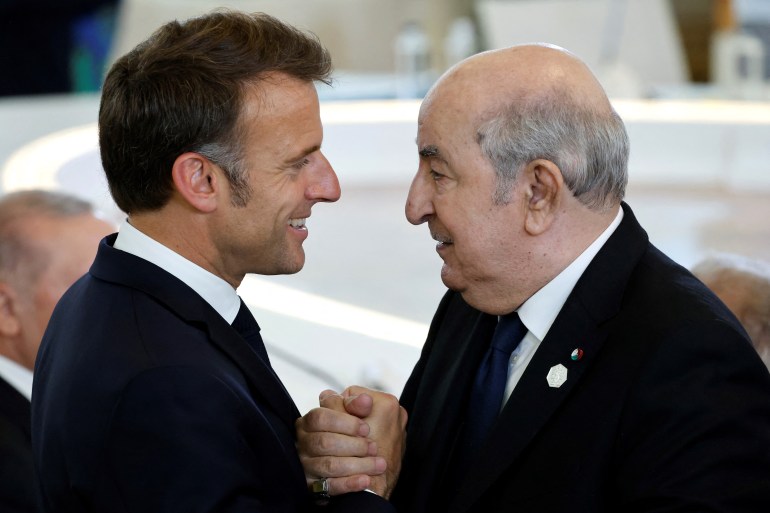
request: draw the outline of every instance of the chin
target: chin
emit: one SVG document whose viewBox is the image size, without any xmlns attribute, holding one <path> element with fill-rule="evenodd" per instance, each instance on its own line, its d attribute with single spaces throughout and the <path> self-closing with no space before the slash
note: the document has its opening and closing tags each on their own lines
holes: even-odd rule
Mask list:
<svg viewBox="0 0 770 513">
<path fill-rule="evenodd" d="M 288 275 L 295 274 L 299 272 L 304 266 L 304 260 L 299 262 L 286 262 L 280 266 L 279 270 L 274 274 Z"/>
<path fill-rule="evenodd" d="M 305 259 L 304 252 L 299 257 L 290 262 L 286 262 L 285 270 L 281 274 L 295 274 L 299 272 L 304 267 Z"/>
<path fill-rule="evenodd" d="M 299 255 L 291 255 L 295 258 L 290 258 L 289 255 L 283 255 L 282 258 L 274 260 L 269 267 L 264 266 L 261 270 L 251 270 L 252 273 L 264 275 L 289 275 L 298 273 L 304 266 L 305 261 L 304 252 Z"/>
<path fill-rule="evenodd" d="M 455 276 L 448 272 L 447 273 L 443 268 L 441 274 L 441 279 L 445 286 L 449 289 L 453 291 L 461 293 L 464 298 L 467 291 L 467 287 L 463 284 L 458 282 Z"/>
<path fill-rule="evenodd" d="M 452 271 L 454 270 L 445 263 L 444 263 L 441 269 L 440 276 L 443 283 L 450 289 L 456 291 L 461 291 L 461 285 L 458 279 L 457 273 Z"/>
<path fill-rule="evenodd" d="M 452 291 L 460 293 L 464 301 L 470 306 L 478 310 L 485 312 L 489 306 L 483 299 L 483 293 L 480 298 L 479 292 L 481 292 L 478 286 L 474 287 L 470 286 L 469 282 L 462 279 L 462 277 L 450 271 L 444 266 L 441 273 L 441 279 L 445 286 Z"/>
</svg>

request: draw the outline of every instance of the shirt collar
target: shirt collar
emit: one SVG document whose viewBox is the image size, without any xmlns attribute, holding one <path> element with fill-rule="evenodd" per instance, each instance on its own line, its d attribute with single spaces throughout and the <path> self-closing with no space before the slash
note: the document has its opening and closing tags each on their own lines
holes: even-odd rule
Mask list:
<svg viewBox="0 0 770 513">
<path fill-rule="evenodd" d="M 234 288 L 224 280 L 199 266 L 143 233 L 132 225 L 127 220 L 121 226 L 113 247 L 146 260 L 162 268 L 189 286 L 217 311 L 228 323 L 232 323 L 235 318 L 240 307 L 240 300 Z"/>
<path fill-rule="evenodd" d="M 31 400 L 33 379 L 33 374 L 30 370 L 14 361 L 0 355 L 0 378 L 2 378 L 21 394 L 29 400 Z"/>
<path fill-rule="evenodd" d="M 530 332 L 540 341 L 544 340 L 546 335 L 576 284 L 592 260 L 619 225 L 623 217 L 623 209 L 619 207 L 618 213 L 612 222 L 592 244 L 573 261 L 570 265 L 521 305 L 517 311 L 521 320 Z"/>
</svg>

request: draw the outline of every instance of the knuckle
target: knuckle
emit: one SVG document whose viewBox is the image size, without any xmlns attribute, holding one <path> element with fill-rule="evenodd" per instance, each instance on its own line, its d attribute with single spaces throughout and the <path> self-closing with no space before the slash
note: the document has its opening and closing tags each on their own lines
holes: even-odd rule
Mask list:
<svg viewBox="0 0 770 513">
<path fill-rule="evenodd" d="M 311 410 L 298 420 L 298 423 L 307 431 L 311 431 L 318 425 L 318 421 L 319 413 L 320 408 L 311 409 Z"/>
<path fill-rule="evenodd" d="M 389 393 L 383 392 L 379 392 L 380 400 L 380 401 L 385 403 L 389 405 L 390 406 L 398 405 L 399 404 L 398 399 L 395 395 Z"/>
<path fill-rule="evenodd" d="M 320 441 L 324 438 L 317 434 L 311 433 L 299 440 L 297 445 L 300 456 L 304 456 L 308 458 L 313 458 L 327 455 Z"/>
<path fill-rule="evenodd" d="M 319 470 L 323 473 L 320 475 L 329 476 L 336 476 L 338 471 L 336 461 L 335 459 L 329 457 L 320 459 L 319 464 Z"/>
<path fill-rule="evenodd" d="M 316 446 L 318 448 L 319 452 L 325 455 L 332 454 L 336 448 L 336 444 L 331 436 L 326 436 L 322 435 L 317 437 Z"/>
</svg>

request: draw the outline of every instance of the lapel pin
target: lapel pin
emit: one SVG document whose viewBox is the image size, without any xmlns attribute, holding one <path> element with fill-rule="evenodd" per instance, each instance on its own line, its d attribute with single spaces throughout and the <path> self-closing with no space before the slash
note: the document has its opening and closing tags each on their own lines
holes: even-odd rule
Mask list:
<svg viewBox="0 0 770 513">
<path fill-rule="evenodd" d="M 581 360 L 584 354 L 584 351 L 580 348 L 575 348 L 571 354 L 571 358 L 573 361 L 577 361 Z"/>
<path fill-rule="evenodd" d="M 561 364 L 558 364 L 552 367 L 551 367 L 547 376 L 547 381 L 550 387 L 555 388 L 560 388 L 567 379 L 568 369 Z"/>
</svg>

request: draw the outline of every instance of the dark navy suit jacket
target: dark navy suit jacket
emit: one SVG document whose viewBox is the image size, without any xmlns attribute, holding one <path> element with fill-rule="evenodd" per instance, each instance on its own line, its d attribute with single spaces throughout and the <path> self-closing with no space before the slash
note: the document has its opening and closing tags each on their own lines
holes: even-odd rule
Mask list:
<svg viewBox="0 0 770 513">
<path fill-rule="evenodd" d="M 187 285 L 154 264 L 113 248 L 114 234 L 101 242 L 93 268 L 67 292 L 57 306 L 44 337 L 36 364 L 32 411 L 32 437 L 36 468 L 45 512 L 188 512 L 297 512 L 312 509 L 301 465 L 296 452 L 294 423 L 299 414 L 294 403 L 269 365 L 261 359 L 219 314 Z M 331 511 L 388 511 L 392 507 L 376 495 L 361 492 L 332 503 Z"/>
<path fill-rule="evenodd" d="M 4 513 L 30 513 L 35 511 L 35 490 L 30 431 L 30 404 L 28 399 L 0 377 L 0 510 Z"/>
<path fill-rule="evenodd" d="M 401 474 L 392 499 L 400 513 L 477 513 L 728 512 L 768 511 L 770 507 L 770 377 L 735 318 L 700 282 L 653 247 L 626 204 L 622 222 L 582 275 L 514 390 L 475 463 L 465 470 L 452 466 L 454 444 L 463 423 L 466 402 L 475 371 L 489 341 L 497 319 L 467 305 L 458 293 L 448 292 L 435 315 L 423 353 L 402 394 L 402 404 L 409 413 L 407 448 Z M 561 387 L 551 387 L 546 379 L 550 368 L 561 363 L 567 370 L 567 379 Z M 574 361 L 570 355 L 576 347 L 584 350 L 583 358 Z"/>
</svg>

